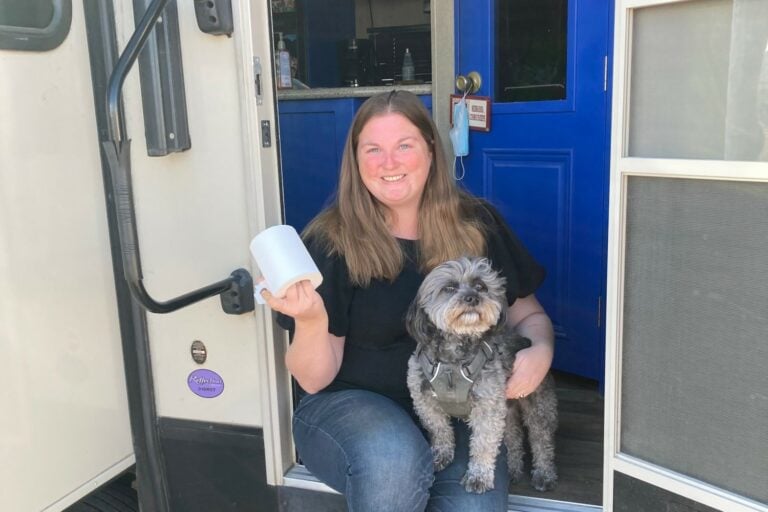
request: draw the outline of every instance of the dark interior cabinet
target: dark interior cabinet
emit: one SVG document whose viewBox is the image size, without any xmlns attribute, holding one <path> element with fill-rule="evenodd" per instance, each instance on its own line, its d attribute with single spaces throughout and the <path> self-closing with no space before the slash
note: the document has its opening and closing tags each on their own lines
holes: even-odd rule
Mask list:
<svg viewBox="0 0 768 512">
<path fill-rule="evenodd" d="M 339 87 L 343 85 L 342 80 L 343 73 L 342 66 L 345 50 L 349 40 L 355 37 L 355 12 L 353 0 L 296 0 L 295 10 L 284 12 L 273 12 L 273 45 L 277 48 L 278 32 L 282 32 L 286 46 L 292 57 L 297 60 L 296 78 L 312 88 L 327 87 Z"/>
</svg>

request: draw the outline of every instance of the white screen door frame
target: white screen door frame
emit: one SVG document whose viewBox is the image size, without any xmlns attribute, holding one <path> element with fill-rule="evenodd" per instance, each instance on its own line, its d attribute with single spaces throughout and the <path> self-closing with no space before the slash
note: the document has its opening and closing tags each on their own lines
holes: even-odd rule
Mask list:
<svg viewBox="0 0 768 512">
<path fill-rule="evenodd" d="M 625 347 L 625 299 L 628 293 L 626 273 L 628 239 L 627 220 L 631 213 L 628 198 L 629 185 L 635 177 L 663 180 L 703 180 L 716 184 L 729 183 L 750 184 L 755 187 L 764 187 L 768 182 L 768 163 L 760 158 L 732 158 L 726 151 L 720 159 L 689 155 L 691 150 L 679 147 L 661 148 L 662 144 L 651 141 L 647 149 L 631 131 L 635 129 L 649 129 L 637 119 L 637 127 L 630 116 L 644 117 L 645 111 L 633 111 L 630 93 L 644 94 L 641 86 L 634 82 L 632 64 L 639 48 L 632 47 L 640 37 L 639 30 L 635 34 L 638 13 L 646 14 L 651 10 L 681 12 L 686 9 L 693 11 L 714 5 L 703 5 L 713 0 L 616 0 L 615 23 L 612 123 L 607 295 L 605 455 L 604 462 L 604 510 L 619 510 L 622 503 L 615 502 L 614 477 L 617 472 L 716 510 L 739 512 L 768 511 L 767 505 L 749 497 L 627 453 L 622 448 L 622 431 L 623 383 Z M 733 5 L 743 0 L 733 0 Z M 658 149 L 659 157 L 653 153 Z"/>
</svg>

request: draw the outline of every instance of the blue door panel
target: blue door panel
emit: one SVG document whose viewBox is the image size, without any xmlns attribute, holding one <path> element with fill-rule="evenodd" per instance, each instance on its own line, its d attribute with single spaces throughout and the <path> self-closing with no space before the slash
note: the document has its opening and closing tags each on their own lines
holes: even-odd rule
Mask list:
<svg viewBox="0 0 768 512">
<path fill-rule="evenodd" d="M 315 100 L 307 101 L 297 100 L 295 101 L 280 101 L 279 106 L 280 140 L 284 202 L 286 223 L 293 226 L 300 231 L 325 204 L 333 194 L 347 130 L 355 109 L 354 101 Z"/>
<path fill-rule="evenodd" d="M 604 361 L 604 331 L 601 318 L 604 305 L 607 214 L 609 92 L 605 86 L 613 4 L 604 0 L 570 0 L 568 8 L 568 51 L 566 69 L 566 99 L 553 101 L 502 103 L 493 102 L 495 45 L 494 24 L 495 4 L 493 0 L 455 0 L 456 24 L 456 72 L 463 75 L 475 69 L 483 77 L 483 85 L 477 95 L 491 97 L 491 132 L 470 132 L 470 155 L 463 160 L 466 171 L 464 183 L 470 190 L 491 200 L 541 263 L 547 268 L 548 278 L 536 294 L 554 321 L 557 336 L 554 368 L 602 381 Z"/>
<path fill-rule="evenodd" d="M 563 269 L 568 260 L 567 234 L 569 213 L 566 199 L 570 183 L 571 156 L 569 151 L 487 149 L 483 153 L 486 160 L 484 181 L 485 187 L 481 194 L 498 206 L 501 212 L 535 257 L 547 270 L 547 279 L 536 295 L 554 319 L 562 318 L 565 276 Z M 527 182 L 525 188 L 517 185 L 523 181 Z M 556 325 L 558 332 L 563 330 Z"/>
</svg>

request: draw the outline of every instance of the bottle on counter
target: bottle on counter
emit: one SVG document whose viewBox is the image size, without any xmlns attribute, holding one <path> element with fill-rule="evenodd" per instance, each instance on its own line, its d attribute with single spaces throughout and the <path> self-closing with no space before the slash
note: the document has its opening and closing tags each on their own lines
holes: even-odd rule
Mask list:
<svg viewBox="0 0 768 512">
<path fill-rule="evenodd" d="M 292 88 L 291 71 L 291 57 L 283 39 L 283 32 L 278 32 L 279 39 L 277 44 L 277 48 L 275 62 L 276 66 L 277 84 L 278 88 L 283 89 L 288 89 Z"/>
<path fill-rule="evenodd" d="M 357 41 L 355 38 L 351 38 L 345 54 L 344 84 L 349 87 L 357 87 L 360 85 L 359 81 L 360 77 L 359 74 L 359 61 Z"/>
<path fill-rule="evenodd" d="M 402 81 L 404 82 L 411 81 L 415 80 L 415 70 L 412 55 L 407 47 L 403 58 L 402 71 Z"/>
</svg>

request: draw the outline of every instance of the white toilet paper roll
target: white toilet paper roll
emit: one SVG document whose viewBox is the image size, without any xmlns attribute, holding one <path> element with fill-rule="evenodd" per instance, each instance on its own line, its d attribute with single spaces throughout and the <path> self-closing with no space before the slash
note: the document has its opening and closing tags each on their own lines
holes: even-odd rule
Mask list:
<svg viewBox="0 0 768 512">
<path fill-rule="evenodd" d="M 275 225 L 261 232 L 250 242 L 250 250 L 261 272 L 264 281 L 255 287 L 255 298 L 259 304 L 265 304 L 260 292 L 265 288 L 277 297 L 284 297 L 289 287 L 294 284 L 303 280 L 309 280 L 316 289 L 321 283 L 323 278 L 300 237 L 294 228 L 288 225 Z"/>
</svg>

